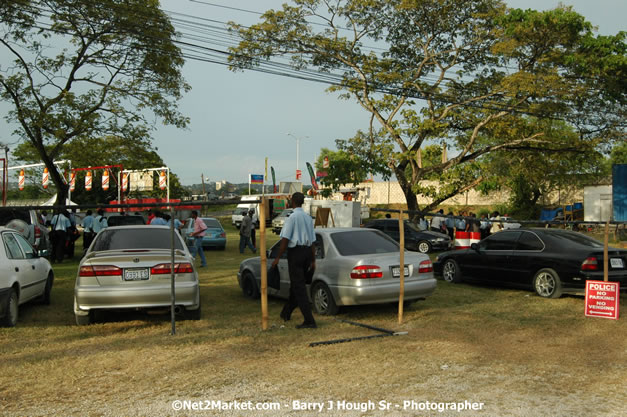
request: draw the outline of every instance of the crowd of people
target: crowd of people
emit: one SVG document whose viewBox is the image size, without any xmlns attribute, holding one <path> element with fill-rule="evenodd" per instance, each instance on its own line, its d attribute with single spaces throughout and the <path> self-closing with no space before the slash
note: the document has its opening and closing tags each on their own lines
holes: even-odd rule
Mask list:
<svg viewBox="0 0 627 417">
<path fill-rule="evenodd" d="M 432 218 L 430 223 L 426 229 L 447 234 L 453 239 L 455 238 L 455 231 L 459 231 L 480 233 L 481 239 L 509 227 L 511 227 L 506 223 L 501 220 L 508 218 L 507 214 L 502 217 L 498 211 L 493 212 L 490 217 L 483 213 L 479 219 L 475 213 L 462 210 L 456 216 L 451 210 L 444 216 L 444 210 L 440 209 L 436 215 Z M 512 227 L 521 226 L 515 223 L 510 226 Z"/>
</svg>

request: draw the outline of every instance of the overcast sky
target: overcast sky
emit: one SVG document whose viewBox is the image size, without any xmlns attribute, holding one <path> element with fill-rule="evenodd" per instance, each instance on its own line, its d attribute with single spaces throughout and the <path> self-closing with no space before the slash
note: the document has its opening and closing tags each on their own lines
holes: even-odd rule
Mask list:
<svg viewBox="0 0 627 417">
<path fill-rule="evenodd" d="M 296 140 L 287 133 L 300 138 L 299 168 L 304 172 L 303 182 L 309 182 L 305 167 L 306 160 L 313 163 L 323 147 L 335 149 L 335 139 L 352 137 L 358 129 L 368 129 L 369 115 L 353 101 L 339 100 L 336 94 L 326 93 L 324 84 L 248 71 L 233 73 L 222 65 L 190 60 L 184 66 L 184 76 L 192 89 L 180 103 L 180 110 L 192 120 L 187 131 L 159 125 L 155 134 L 155 144 L 165 162 L 184 184 L 200 183 L 202 174 L 211 181 L 247 182 L 248 174 L 264 174 L 264 159 L 268 156 L 269 166 L 274 166 L 278 181 L 293 181 L 296 167 Z M 260 13 L 268 9 L 279 9 L 286 0 L 207 0 L 203 3 L 190 0 L 161 0 L 163 10 L 207 19 L 207 25 L 217 25 L 221 22 L 234 21 L 246 25 L 256 23 Z M 621 30 L 626 30 L 627 0 L 577 0 L 563 3 L 572 5 L 604 34 L 614 34 Z M 532 8 L 540 10 L 554 8 L 560 2 L 551 0 L 508 0 L 510 7 Z M 7 140 L 8 128 L 5 124 L 0 141 L 10 142 L 16 139 Z"/>
</svg>

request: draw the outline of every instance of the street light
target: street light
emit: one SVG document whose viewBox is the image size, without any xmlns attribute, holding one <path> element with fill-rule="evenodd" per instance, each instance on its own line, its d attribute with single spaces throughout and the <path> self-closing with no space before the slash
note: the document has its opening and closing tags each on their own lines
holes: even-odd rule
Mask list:
<svg viewBox="0 0 627 417">
<path fill-rule="evenodd" d="M 305 136 L 301 138 L 297 137 L 290 133 L 287 133 L 287 135 L 292 137 L 292 138 L 296 140 L 296 175 L 297 175 L 299 168 L 299 150 L 300 140 L 303 139 L 310 138 L 307 136 Z"/>
</svg>

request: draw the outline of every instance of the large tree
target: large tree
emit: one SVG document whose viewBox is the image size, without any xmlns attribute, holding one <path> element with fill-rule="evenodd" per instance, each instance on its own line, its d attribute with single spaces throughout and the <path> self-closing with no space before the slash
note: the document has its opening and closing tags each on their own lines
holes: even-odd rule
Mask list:
<svg viewBox="0 0 627 417">
<path fill-rule="evenodd" d="M 68 186 L 52 162 L 61 156 L 66 145 L 87 146 L 90 139 L 96 137 L 116 136 L 139 141 L 149 141 L 155 118 L 182 128 L 189 122 L 178 111 L 177 102 L 188 88 L 181 75 L 181 68 L 184 62 L 181 52 L 174 43 L 175 31 L 168 18 L 160 9 L 158 0 L 102 0 L 98 1 L 54 0 L 14 0 L 0 2 L 0 47 L 13 61 L 0 63 L 0 98 L 13 106 L 6 119 L 19 125 L 14 134 L 31 144 L 47 168 L 58 192 L 58 201 L 65 202 Z"/>
<path fill-rule="evenodd" d="M 328 90 L 341 93 L 341 97 L 356 100 L 372 117 L 368 132 L 338 143 L 340 149 L 372 163 L 373 171 L 394 173 L 404 193 L 410 210 L 418 210 L 417 193 L 432 196 L 433 202 L 429 208 L 458 193 L 481 184 L 491 174 L 483 169 L 484 159 L 490 153 L 571 149 L 573 144 L 554 140 L 542 131 L 542 120 L 558 118 L 577 130 L 581 144 L 624 139 L 625 57 L 624 33 L 611 37 L 595 37 L 590 24 L 570 8 L 562 7 L 546 12 L 508 10 L 501 0 L 294 0 L 279 11 L 270 10 L 263 15 L 262 23 L 249 27 L 233 25 L 243 39 L 230 56 L 233 70 L 251 68 L 279 56 L 290 56 L 292 65 L 299 69 L 314 68 L 323 73 L 332 73 L 336 81 Z M 434 164 L 418 164 L 419 149 L 435 144 L 447 149 L 448 157 Z M 420 179 L 439 177 L 443 185 L 440 189 L 420 187 Z"/>
</svg>

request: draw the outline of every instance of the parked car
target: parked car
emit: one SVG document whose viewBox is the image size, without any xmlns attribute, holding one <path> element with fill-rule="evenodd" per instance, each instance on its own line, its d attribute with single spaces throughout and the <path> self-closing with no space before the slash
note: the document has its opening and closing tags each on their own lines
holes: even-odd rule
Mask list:
<svg viewBox="0 0 627 417">
<path fill-rule="evenodd" d="M 139 215 L 112 215 L 106 218 L 108 227 L 116 226 L 133 225 L 145 225 L 146 222 L 143 216 Z"/>
<path fill-rule="evenodd" d="M 277 216 L 272 220 L 272 231 L 276 234 L 280 234 L 281 230 L 287 219 L 293 212 L 293 209 L 285 209 Z"/>
<path fill-rule="evenodd" d="M 40 222 L 40 218 L 35 210 L 20 209 L 14 208 L 0 210 L 0 226 L 6 226 L 16 230 L 28 240 L 35 249 L 40 250 L 50 251 L 51 247 L 48 227 Z M 45 256 L 49 255 L 46 252 Z"/>
<path fill-rule="evenodd" d="M 473 243 L 469 249 L 450 251 L 439 254 L 434 265 L 436 273 L 442 275 L 443 279 L 450 282 L 474 281 L 533 289 L 540 297 L 555 298 L 560 297 L 563 292 L 578 291 L 584 290 L 586 280 L 603 280 L 603 243 L 580 233 L 558 229 L 522 229 L 503 230 L 488 237 L 478 243 Z M 609 280 L 620 282 L 623 287 L 627 284 L 627 250 L 611 248 L 608 253 L 609 259 Z"/>
<path fill-rule="evenodd" d="M 225 231 L 218 219 L 209 217 L 203 217 L 201 219 L 207 227 L 202 242 L 203 248 L 217 248 L 221 250 L 225 249 L 227 240 Z M 194 242 L 194 237 L 190 236 L 193 231 L 193 219 L 189 217 L 183 226 L 182 233 L 188 246 L 193 246 Z"/>
<path fill-rule="evenodd" d="M 449 236 L 443 233 L 431 231 L 421 230 L 412 222 L 404 220 L 404 231 L 405 245 L 406 249 L 423 253 L 428 253 L 434 251 L 438 251 L 449 250 L 452 246 L 452 242 Z M 376 229 L 381 231 L 389 236 L 396 241 L 400 243 L 400 234 L 399 221 L 396 219 L 379 219 L 366 223 L 363 227 Z"/>
<path fill-rule="evenodd" d="M 74 293 L 74 312 L 77 325 L 87 325 L 93 321 L 95 311 L 149 309 L 171 307 L 171 232 L 167 226 L 138 225 L 109 227 L 99 232 L 94 241 L 79 264 Z M 198 274 L 193 264 L 193 259 L 181 237 L 174 233 L 174 260 L 176 303 L 177 312 L 181 312 L 191 319 L 200 319 L 200 306 Z"/>
<path fill-rule="evenodd" d="M 308 289 L 315 310 L 318 314 L 333 315 L 337 313 L 340 306 L 398 302 L 400 287 L 400 247 L 396 242 L 380 231 L 360 228 L 316 228 L 316 265 L 311 284 Z M 433 274 L 431 259 L 423 254 L 406 252 L 404 271 L 404 298 L 408 303 L 425 298 L 433 293 L 437 284 Z M 239 285 L 246 296 L 254 298 L 259 296 L 261 274 L 260 257 L 245 259 L 240 265 L 238 276 Z M 268 294 L 282 298 L 288 298 L 290 285 L 286 253 L 279 261 L 280 289 L 276 290 L 268 287 Z M 269 266 L 278 253 L 279 241 L 267 253 Z"/>
<path fill-rule="evenodd" d="M 31 244 L 27 241 L 23 235 L 10 228 L 0 227 L 0 323 L 5 326 L 14 327 L 18 320 L 18 306 L 33 300 L 39 300 L 45 304 L 49 304 L 54 278 L 53 270 L 48 260 L 41 256 Z"/>
<path fill-rule="evenodd" d="M 239 229 L 240 226 L 244 215 L 247 215 L 249 208 L 247 207 L 236 207 L 236 208 L 232 213 L 232 218 L 231 216 L 232 224 L 232 225 Z"/>
</svg>

